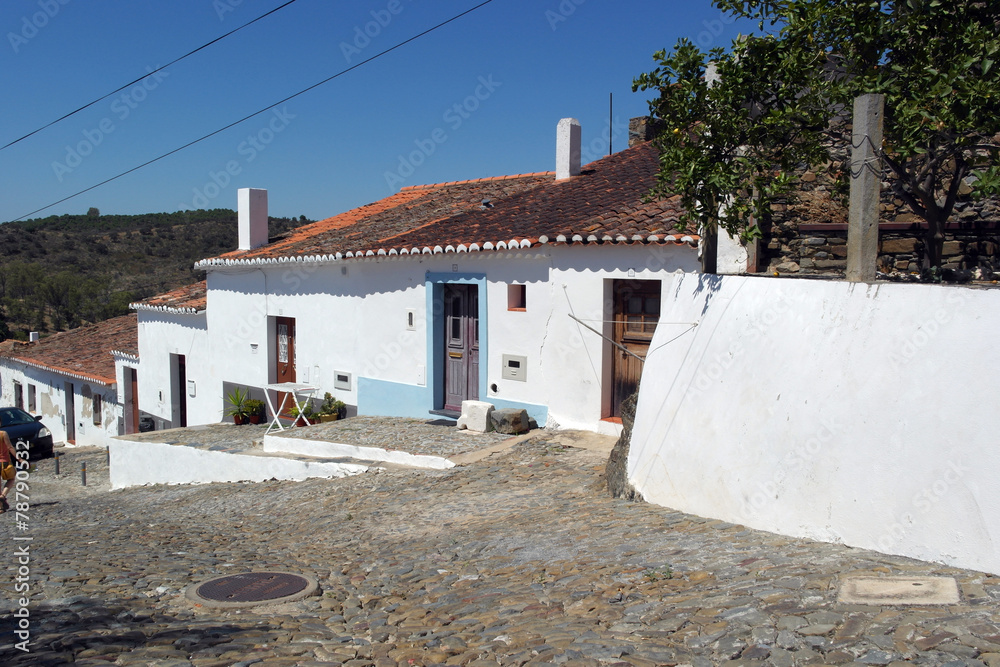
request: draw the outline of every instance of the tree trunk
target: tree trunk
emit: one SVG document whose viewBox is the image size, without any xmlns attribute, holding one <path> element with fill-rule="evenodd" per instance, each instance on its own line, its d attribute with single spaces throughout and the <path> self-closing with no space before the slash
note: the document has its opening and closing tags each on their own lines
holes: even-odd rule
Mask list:
<svg viewBox="0 0 1000 667">
<path fill-rule="evenodd" d="M 927 268 L 940 268 L 942 263 L 943 255 L 943 246 L 945 238 L 944 230 L 945 220 L 942 216 L 940 210 L 936 207 L 927 209 L 927 214 L 926 219 L 928 226 L 925 238 Z"/>
<path fill-rule="evenodd" d="M 702 230 L 702 259 L 701 257 L 702 272 L 706 274 L 717 274 L 718 238 L 718 228 L 710 231 L 707 227 Z"/>
</svg>

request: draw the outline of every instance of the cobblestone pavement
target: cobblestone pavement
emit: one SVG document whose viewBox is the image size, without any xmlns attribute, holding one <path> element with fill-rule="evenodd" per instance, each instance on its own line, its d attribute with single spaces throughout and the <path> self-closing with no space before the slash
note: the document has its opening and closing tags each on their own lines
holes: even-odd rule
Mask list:
<svg viewBox="0 0 1000 667">
<path fill-rule="evenodd" d="M 443 471 L 395 469 L 336 480 L 148 487 L 109 492 L 102 450 L 67 450 L 62 459 L 63 476 L 54 478 L 50 458 L 31 477 L 25 530 L 19 530 L 13 512 L 0 516 L 8 578 L 0 605 L 0 665 L 142 665 L 175 666 L 286 665 L 413 666 L 432 665 L 694 665 L 1000 665 L 1000 579 L 979 573 L 827 544 L 786 538 L 648 505 L 608 498 L 603 487 L 604 454 L 562 446 L 543 432 L 475 463 Z M 183 598 L 184 587 L 214 576 L 264 569 L 299 572 L 319 578 L 321 595 L 291 603 L 239 610 L 199 607 Z M 961 584 L 962 602 L 953 606 L 875 607 L 837 603 L 836 588 L 846 574 L 953 575 Z M 17 569 L 13 536 L 30 537 L 30 654 L 12 648 L 18 606 L 10 582 Z M 88 460 L 88 488 L 79 487 L 79 463 Z"/>
<path fill-rule="evenodd" d="M 275 431 L 270 434 L 286 437 L 316 440 L 402 451 L 409 453 L 448 457 L 502 442 L 512 436 L 495 433 L 477 433 L 453 428 L 454 421 L 444 420 L 429 421 L 424 420 L 363 416 L 343 420 Z M 245 425 L 237 427 L 229 422 L 188 428 L 174 429 L 129 435 L 129 440 L 180 444 L 213 449 L 226 448 L 233 451 L 261 449 L 267 425 Z"/>
</svg>

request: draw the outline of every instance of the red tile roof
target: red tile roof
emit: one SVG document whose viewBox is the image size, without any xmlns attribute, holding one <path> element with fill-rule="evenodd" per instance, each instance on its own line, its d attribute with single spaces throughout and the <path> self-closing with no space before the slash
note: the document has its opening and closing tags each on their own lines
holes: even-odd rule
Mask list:
<svg viewBox="0 0 1000 667">
<path fill-rule="evenodd" d="M 131 308 L 139 310 L 151 310 L 184 314 L 196 314 L 205 310 L 207 306 L 207 284 L 205 280 L 201 282 L 185 286 L 166 293 L 130 305 Z"/>
<path fill-rule="evenodd" d="M 375 247 L 381 239 L 391 237 L 481 206 L 483 200 L 498 200 L 552 181 L 553 173 L 539 173 L 406 188 L 382 200 L 294 230 L 284 239 L 253 250 L 237 250 L 213 259 L 200 262 L 198 266 L 299 256 L 326 255 L 342 249 Z"/>
<path fill-rule="evenodd" d="M 134 313 L 68 331 L 54 334 L 33 343 L 22 343 L 16 342 L 0 351 L 0 356 L 31 366 L 107 385 L 116 384 L 116 375 L 113 351 L 138 357 L 137 318 Z"/>
<path fill-rule="evenodd" d="M 579 176 L 556 182 L 551 172 L 409 187 L 378 202 L 297 229 L 285 239 L 254 250 L 236 251 L 197 263 L 198 268 L 239 264 L 271 263 L 299 259 L 341 259 L 345 257 L 501 249 L 547 243 L 672 243 L 694 246 L 699 238 L 690 229 L 676 230 L 681 211 L 678 198 L 646 203 L 643 199 L 655 183 L 659 164 L 653 145 L 645 143 L 588 164 Z"/>
</svg>

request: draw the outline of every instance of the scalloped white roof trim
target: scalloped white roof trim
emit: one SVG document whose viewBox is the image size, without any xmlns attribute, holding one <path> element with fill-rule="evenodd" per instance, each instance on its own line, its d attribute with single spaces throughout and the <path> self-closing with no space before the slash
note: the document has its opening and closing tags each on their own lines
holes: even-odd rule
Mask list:
<svg viewBox="0 0 1000 667">
<path fill-rule="evenodd" d="M 153 305 L 136 302 L 129 304 L 129 309 L 137 311 L 159 312 L 184 315 L 198 315 L 206 313 L 206 309 L 198 309 L 189 307 L 179 308 L 162 305 Z"/>
</svg>

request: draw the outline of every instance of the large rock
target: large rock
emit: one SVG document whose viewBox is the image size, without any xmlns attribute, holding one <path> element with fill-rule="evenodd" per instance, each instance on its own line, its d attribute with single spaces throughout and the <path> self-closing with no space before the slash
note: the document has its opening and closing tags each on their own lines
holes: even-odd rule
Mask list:
<svg viewBox="0 0 1000 667">
<path fill-rule="evenodd" d="M 641 495 L 629 482 L 627 476 L 628 459 L 632 429 L 634 423 L 638 391 L 622 401 L 621 410 L 623 430 L 608 459 L 605 472 L 608 490 L 612 497 L 638 501 L 644 501 Z"/>
<path fill-rule="evenodd" d="M 530 430 L 530 421 L 526 410 L 522 409 L 497 409 L 492 412 L 491 419 L 494 430 L 500 433 L 511 434 L 517 434 L 524 433 Z"/>
<path fill-rule="evenodd" d="M 460 429 L 467 429 L 472 431 L 485 433 L 491 429 L 491 416 L 494 411 L 494 406 L 487 402 L 467 400 L 462 402 L 462 413 L 457 422 L 456 426 Z"/>
</svg>

